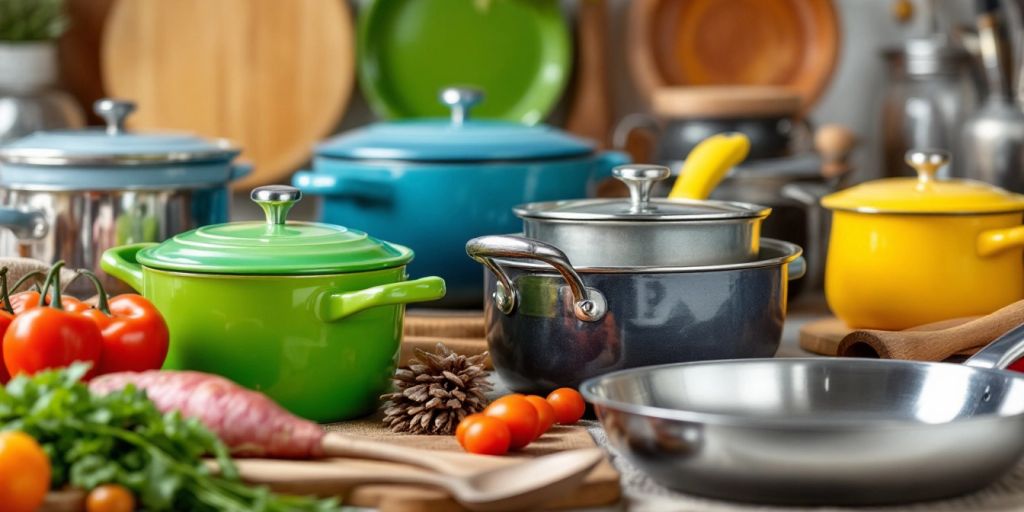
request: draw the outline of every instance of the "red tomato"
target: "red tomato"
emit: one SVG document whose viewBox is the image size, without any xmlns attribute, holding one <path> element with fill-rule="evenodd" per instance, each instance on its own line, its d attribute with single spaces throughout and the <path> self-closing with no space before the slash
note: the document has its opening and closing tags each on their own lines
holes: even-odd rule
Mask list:
<svg viewBox="0 0 1024 512">
<path fill-rule="evenodd" d="M 1008 366 L 1008 370 L 1020 372 L 1024 372 L 1024 358 L 1020 359 Z"/>
<path fill-rule="evenodd" d="M 40 293 L 36 291 L 23 291 L 15 294 L 11 296 L 11 307 L 16 315 L 39 306 Z M 74 312 L 81 312 L 90 308 L 89 305 L 73 297 L 62 295 L 61 298 L 63 310 Z M 50 303 L 51 295 L 47 296 L 46 304 Z"/>
<path fill-rule="evenodd" d="M 539 422 L 538 413 L 532 404 L 522 395 L 509 395 L 492 402 L 484 411 L 484 415 L 499 419 L 507 425 L 511 435 L 511 442 L 510 449 L 519 450 L 535 439 Z"/>
<path fill-rule="evenodd" d="M 2 348 L 2 337 L 15 317 L 6 311 L 0 310 L 0 384 L 6 384 L 11 378 L 3 361 Z"/>
<path fill-rule="evenodd" d="M 468 416 L 461 421 L 456 430 L 456 436 L 461 446 L 468 452 L 477 454 L 496 455 L 503 455 L 509 450 L 511 439 L 509 427 L 501 420 L 478 413 Z"/>
<path fill-rule="evenodd" d="M 553 407 L 542 397 L 535 395 L 529 395 L 524 398 L 533 405 L 538 414 L 538 428 L 535 438 L 538 438 L 550 429 L 555 420 L 555 413 Z"/>
<path fill-rule="evenodd" d="M 159 312 L 147 299 L 135 294 L 124 294 L 113 298 L 109 302 L 110 317 L 97 309 L 89 309 L 81 314 L 93 320 L 101 331 L 103 342 L 103 354 L 98 373 L 103 374 L 122 371 L 141 371 L 159 369 L 163 364 L 167 354 L 169 335 L 167 325 Z"/>
<path fill-rule="evenodd" d="M 82 315 L 50 307 L 35 307 L 17 316 L 10 325 L 3 338 L 3 356 L 6 367 L 12 376 L 22 373 L 32 374 L 43 369 L 65 367 L 76 361 L 92 362 L 93 367 L 85 377 L 95 376 L 102 355 L 103 343 L 101 334 L 94 322 Z"/>
<path fill-rule="evenodd" d="M 573 424 L 583 417 L 586 407 L 585 402 L 579 392 L 571 388 L 559 388 L 549 394 L 546 399 L 549 404 L 553 407 L 556 423 L 564 425 Z"/>
</svg>

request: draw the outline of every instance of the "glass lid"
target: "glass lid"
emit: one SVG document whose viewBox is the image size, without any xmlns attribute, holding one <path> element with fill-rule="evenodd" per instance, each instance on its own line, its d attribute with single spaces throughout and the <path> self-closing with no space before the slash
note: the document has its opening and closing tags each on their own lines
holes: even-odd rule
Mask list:
<svg viewBox="0 0 1024 512">
<path fill-rule="evenodd" d="M 672 173 L 666 166 L 630 164 L 616 167 L 613 171 L 613 176 L 623 182 L 629 188 L 630 199 L 589 199 L 556 201 L 533 203 L 517 206 L 514 210 L 515 214 L 523 218 L 587 221 L 646 221 L 663 222 L 692 221 L 763 217 L 770 213 L 770 208 L 747 203 L 705 200 L 669 199 L 651 199 L 651 192 L 656 183 L 669 177 Z"/>
<path fill-rule="evenodd" d="M 922 214 L 972 214 L 1005 213 L 1024 211 L 1024 195 L 1016 194 L 980 181 L 957 179 L 938 179 L 936 173 L 950 161 L 950 153 L 938 150 L 910 150 L 906 156 L 906 162 L 918 172 L 917 178 L 890 178 L 871 181 L 825 196 L 821 202 L 824 207 L 834 210 L 854 211 L 864 213 Z"/>
<path fill-rule="evenodd" d="M 107 122 L 106 128 L 94 128 L 39 132 L 17 140 L 0 148 L 0 162 L 16 164 L 66 166 L 72 165 L 91 166 L 150 165 L 167 163 L 229 161 L 239 154 L 240 150 L 224 139 L 209 140 L 194 135 L 182 133 L 133 133 L 125 130 L 125 120 L 136 108 L 132 102 L 109 99 L 101 99 L 94 104 L 94 111 Z"/>
<path fill-rule="evenodd" d="M 451 161 L 455 162 L 563 158 L 590 154 L 594 148 L 591 142 L 546 125 L 532 126 L 506 121 L 469 119 L 469 110 L 484 97 L 479 91 L 463 88 L 449 88 L 441 92 L 440 100 L 451 108 L 451 119 L 413 119 L 379 123 L 345 133 L 318 146 L 316 151 L 317 156 L 334 158 L 423 161 Z"/>
<path fill-rule="evenodd" d="M 266 222 L 238 222 L 206 226 L 177 235 L 158 245 L 141 250 L 137 256 L 139 263 L 151 268 L 196 273 L 253 275 L 316 275 L 385 269 L 407 264 L 414 255 L 408 248 L 375 239 L 363 232 L 329 224 L 285 220 L 288 212 L 301 197 L 300 190 L 289 186 L 273 185 L 253 189 L 251 199 L 262 207 L 266 216 Z"/>
</svg>

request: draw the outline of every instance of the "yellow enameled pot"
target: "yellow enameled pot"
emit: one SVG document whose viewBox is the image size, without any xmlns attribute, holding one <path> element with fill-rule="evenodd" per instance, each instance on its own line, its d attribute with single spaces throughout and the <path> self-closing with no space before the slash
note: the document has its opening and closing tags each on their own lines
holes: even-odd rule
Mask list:
<svg viewBox="0 0 1024 512">
<path fill-rule="evenodd" d="M 1024 207 L 1024 197 L 977 181 L 936 178 L 936 172 L 949 161 L 948 153 L 936 151 L 910 151 L 906 160 L 918 173 L 918 178 L 892 178 L 869 182 L 826 196 L 821 204 L 834 212 L 825 279 L 826 298 L 833 312 L 850 327 L 896 330 L 952 318 L 986 314 L 1024 297 L 1024 228 L 1021 224 Z"/>
</svg>

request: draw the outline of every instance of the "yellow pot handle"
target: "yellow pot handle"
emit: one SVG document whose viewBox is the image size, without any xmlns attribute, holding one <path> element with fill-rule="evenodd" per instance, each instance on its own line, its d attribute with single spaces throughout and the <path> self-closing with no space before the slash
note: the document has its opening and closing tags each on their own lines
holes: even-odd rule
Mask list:
<svg viewBox="0 0 1024 512">
<path fill-rule="evenodd" d="M 986 257 L 994 255 L 1006 250 L 1014 248 L 1024 247 L 1024 226 L 1015 226 L 1015 227 L 991 230 L 980 233 L 978 240 L 977 247 L 979 255 Z"/>
</svg>

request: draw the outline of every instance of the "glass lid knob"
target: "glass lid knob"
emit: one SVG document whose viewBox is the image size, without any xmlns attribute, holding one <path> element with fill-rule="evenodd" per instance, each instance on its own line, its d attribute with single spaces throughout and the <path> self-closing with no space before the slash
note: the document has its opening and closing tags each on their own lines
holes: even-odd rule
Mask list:
<svg viewBox="0 0 1024 512">
<path fill-rule="evenodd" d="M 125 123 L 127 116 L 136 110 L 136 104 L 130 101 L 106 98 L 94 101 L 93 109 L 96 114 L 105 120 L 106 124 L 106 133 L 110 135 L 117 135 L 125 132 Z"/>
<path fill-rule="evenodd" d="M 945 150 L 922 149 L 908 151 L 905 156 L 905 162 L 917 171 L 918 182 L 917 186 L 919 189 L 927 186 L 934 181 L 939 170 L 948 164 L 951 158 L 951 154 Z"/>
<path fill-rule="evenodd" d="M 260 205 L 265 214 L 267 224 L 273 226 L 284 225 L 287 219 L 287 215 L 290 210 L 302 197 L 301 191 L 297 188 L 285 185 L 268 185 L 253 189 L 250 196 L 253 201 Z"/>
<path fill-rule="evenodd" d="M 467 87 L 450 87 L 442 90 L 440 94 L 440 99 L 442 103 L 450 107 L 452 124 L 456 126 L 461 126 L 469 117 L 469 110 L 474 106 L 483 100 L 483 92 L 478 89 Z"/>
<path fill-rule="evenodd" d="M 643 213 L 652 211 L 650 203 L 651 192 L 656 183 L 669 177 L 672 173 L 668 167 L 654 165 L 632 164 L 619 166 L 613 169 L 613 176 L 625 184 L 629 190 L 631 202 L 631 213 Z"/>
</svg>

